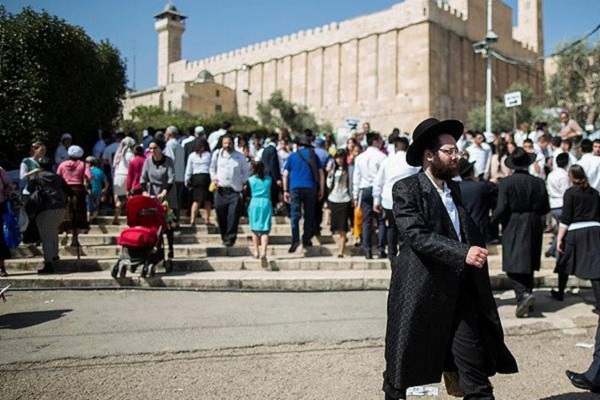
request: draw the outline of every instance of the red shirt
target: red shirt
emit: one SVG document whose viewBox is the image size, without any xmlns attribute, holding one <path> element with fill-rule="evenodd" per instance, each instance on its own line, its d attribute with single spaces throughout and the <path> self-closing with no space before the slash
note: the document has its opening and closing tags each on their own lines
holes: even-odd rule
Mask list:
<svg viewBox="0 0 600 400">
<path fill-rule="evenodd" d="M 141 185 L 140 181 L 142 173 L 144 163 L 146 158 L 142 156 L 135 156 L 133 160 L 129 163 L 126 184 L 126 189 L 128 193 L 131 193 L 132 191 L 141 189 Z"/>
</svg>

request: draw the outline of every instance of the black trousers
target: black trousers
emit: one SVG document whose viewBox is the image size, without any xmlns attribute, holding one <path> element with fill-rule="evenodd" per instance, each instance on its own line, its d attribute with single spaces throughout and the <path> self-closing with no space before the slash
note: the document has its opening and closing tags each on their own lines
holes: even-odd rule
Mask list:
<svg viewBox="0 0 600 400">
<path fill-rule="evenodd" d="M 388 257 L 392 263 L 398 252 L 398 241 L 399 231 L 394 219 L 393 212 L 391 209 L 384 209 L 384 215 L 385 213 L 387 235 Z"/>
<path fill-rule="evenodd" d="M 363 216 L 362 233 L 362 244 L 365 252 L 371 252 L 372 239 L 371 238 L 372 233 L 371 230 L 373 216 L 377 220 L 378 232 L 377 231 L 378 239 L 378 250 L 381 252 L 385 251 L 386 243 L 386 231 L 385 218 L 383 213 L 375 213 L 373 210 L 373 204 L 372 187 L 361 189 L 361 208 Z"/>
<path fill-rule="evenodd" d="M 525 293 L 532 293 L 533 288 L 534 284 L 534 277 L 533 273 L 528 274 L 512 273 L 507 273 L 507 275 L 515 292 L 516 297 L 518 302 Z"/>
<path fill-rule="evenodd" d="M 586 377 L 592 384 L 596 385 L 600 385 L 600 320 L 599 320 L 595 337 L 595 344 L 593 356 L 593 360 L 587 371 L 584 373 Z"/>
<path fill-rule="evenodd" d="M 223 241 L 235 243 L 237 237 L 238 227 L 240 216 L 240 212 L 241 193 L 229 190 L 218 189 L 215 193 L 215 208 L 220 234 Z"/>
</svg>

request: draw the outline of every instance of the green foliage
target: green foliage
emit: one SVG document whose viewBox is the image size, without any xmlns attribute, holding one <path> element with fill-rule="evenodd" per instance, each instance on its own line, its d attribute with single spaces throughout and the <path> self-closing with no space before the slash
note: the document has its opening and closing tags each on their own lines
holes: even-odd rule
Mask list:
<svg viewBox="0 0 600 400">
<path fill-rule="evenodd" d="M 4 144 L 0 148 L 0 158 L 6 166 L 14 167 L 28 152 L 29 146 L 33 139 L 43 139 L 51 152 L 63 132 L 73 133 L 75 143 L 89 148 L 97 138 L 97 128 L 111 126 L 121 113 L 121 99 L 125 92 L 126 77 L 124 63 L 117 49 L 107 42 L 96 43 L 79 27 L 70 25 L 63 20 L 44 12 L 38 13 L 30 8 L 23 9 L 21 13 L 14 15 L 9 13 L 0 5 L 0 98 L 0 141 Z"/>
<path fill-rule="evenodd" d="M 556 47 L 556 52 L 565 51 L 555 58 L 557 69 L 555 73 L 548 82 L 548 90 L 555 105 L 569 109 L 576 119 L 583 120 L 590 124 L 594 122 L 598 113 L 597 108 L 600 101 L 600 41 L 593 42 L 585 41 L 573 46 L 569 43 L 563 43 Z M 583 111 L 585 105 L 587 111 Z"/>
<path fill-rule="evenodd" d="M 317 133 L 320 128 L 313 113 L 305 106 L 293 103 L 284 99 L 283 94 L 281 90 L 277 90 L 271 94 L 271 96 L 267 102 L 261 102 L 257 104 L 257 112 L 262 125 L 273 131 L 278 128 L 285 127 L 289 129 L 293 132 L 299 133 L 308 128 Z M 323 127 L 326 128 L 332 126 L 326 122 Z"/>
<path fill-rule="evenodd" d="M 522 83 L 513 83 L 506 91 L 506 93 L 517 91 L 521 91 L 522 105 L 514 108 L 517 114 L 517 124 L 524 122 L 532 123 L 534 113 L 538 113 L 539 105 L 541 101 L 531 87 Z M 492 129 L 497 132 L 504 131 L 512 131 L 513 127 L 513 108 L 506 108 L 504 104 L 504 93 L 503 93 L 492 99 Z M 485 105 L 470 109 L 468 116 L 468 125 L 471 129 L 485 131 Z"/>
<path fill-rule="evenodd" d="M 266 128 L 261 126 L 252 118 L 232 113 L 223 113 L 208 117 L 196 116 L 184 111 L 178 110 L 167 112 L 156 106 L 140 106 L 131 111 L 132 120 L 124 120 L 122 124 L 125 130 L 140 132 L 147 127 L 151 126 L 158 130 L 171 125 L 176 126 L 185 132 L 199 125 L 204 127 L 207 133 L 217 130 L 222 122 L 227 121 L 231 123 L 234 132 L 251 134 L 255 133 L 260 134 L 265 134 L 268 132 Z"/>
</svg>

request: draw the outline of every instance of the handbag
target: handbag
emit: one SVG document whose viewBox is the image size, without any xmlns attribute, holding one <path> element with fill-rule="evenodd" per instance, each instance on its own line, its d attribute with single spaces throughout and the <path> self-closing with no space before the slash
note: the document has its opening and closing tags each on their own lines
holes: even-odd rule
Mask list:
<svg viewBox="0 0 600 400">
<path fill-rule="evenodd" d="M 14 211 L 10 199 L 5 202 L 6 206 L 6 210 L 2 217 L 3 219 L 3 226 L 4 236 L 6 244 L 10 249 L 14 249 L 18 247 L 21 242 L 22 238 L 21 233 L 19 226 L 19 216 L 18 212 Z"/>
</svg>

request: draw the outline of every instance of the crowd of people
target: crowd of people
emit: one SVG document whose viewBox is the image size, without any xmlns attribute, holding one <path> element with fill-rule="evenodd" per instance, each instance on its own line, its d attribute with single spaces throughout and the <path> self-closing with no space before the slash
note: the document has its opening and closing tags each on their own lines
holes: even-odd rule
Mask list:
<svg viewBox="0 0 600 400">
<path fill-rule="evenodd" d="M 527 317 L 535 307 L 534 272 L 540 269 L 544 232 L 556 231 L 555 238 L 543 255 L 555 258 L 559 283 L 551 298 L 563 302 L 570 274 L 591 281 L 596 304 L 594 312 L 600 315 L 600 262 L 596 254 L 600 244 L 600 140 L 591 141 L 565 110 L 560 115 L 562 130 L 552 133 L 544 122 L 532 129 L 524 122 L 517 131 L 492 134 L 467 130 L 460 121 L 429 118 L 418 125 L 410 137 L 395 129 L 387 138 L 372 130 L 367 121 L 344 143 L 336 142 L 332 134 L 318 135 L 307 129 L 294 135 L 285 129 L 265 136 L 236 134 L 228 121 L 209 134 L 199 125 L 185 134 L 172 125 L 161 131 L 147 128 L 141 141 L 122 132 L 104 133 L 88 157 L 71 134 L 63 134 L 53 159 L 47 156 L 45 144 L 36 140 L 20 167 L 20 196 L 30 217 L 23 242 L 42 244 L 44 261 L 40 274 L 53 273 L 58 256 L 58 233 L 72 231 L 72 246 L 79 246 L 78 235 L 97 222 L 98 209 L 109 202 L 114 210 L 113 224 L 117 224 L 129 197 L 137 195 L 154 196 L 171 211 L 167 232 L 168 258 L 174 257 L 173 243 L 183 212 L 189 212 L 191 226 L 217 224 L 224 247 L 235 246 L 241 215 L 247 216 L 253 239 L 253 254 L 266 269 L 272 215 L 289 214 L 292 234 L 289 254 L 310 247 L 326 225 L 338 241 L 336 257 L 347 256 L 348 234 L 353 231 L 354 245 L 362 247 L 365 259 L 390 258 L 392 269 L 388 309 L 384 390 L 388 399 L 404 398 L 407 387 L 433 382 L 441 375 L 466 398 L 493 398 L 493 388 L 487 378 L 497 372 L 516 373 L 516 362 L 503 342 L 502 329 L 488 278 L 486 244 L 502 242 L 502 264 L 516 294 L 516 317 Z M 593 364 L 585 375 L 567 371 L 571 383 L 588 390 L 600 390 L 600 367 Z M 0 168 L 0 211 L 4 212 L 12 190 L 5 171 Z M 11 255 L 0 234 L 0 276 L 7 276 L 4 260 Z M 595 341 L 600 366 L 600 329 Z"/>
</svg>

